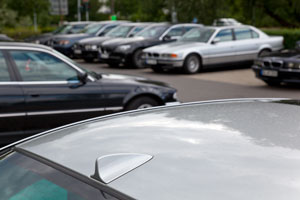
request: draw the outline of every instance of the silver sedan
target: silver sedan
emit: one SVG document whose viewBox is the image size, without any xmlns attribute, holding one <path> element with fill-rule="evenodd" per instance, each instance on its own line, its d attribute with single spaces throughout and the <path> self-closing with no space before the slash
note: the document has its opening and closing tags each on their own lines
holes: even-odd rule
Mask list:
<svg viewBox="0 0 300 200">
<path fill-rule="evenodd" d="M 156 72 L 162 71 L 165 68 L 183 68 L 184 72 L 190 74 L 196 73 L 203 68 L 207 68 L 212 66 L 252 61 L 259 55 L 264 54 L 267 52 L 279 50 L 283 48 L 283 36 L 275 36 L 273 37 L 269 36 L 255 27 L 241 25 L 243 26 L 217 27 L 195 28 L 188 32 L 180 39 L 176 42 L 151 47 L 144 50 L 143 58 L 146 64 L 150 66 Z"/>
</svg>

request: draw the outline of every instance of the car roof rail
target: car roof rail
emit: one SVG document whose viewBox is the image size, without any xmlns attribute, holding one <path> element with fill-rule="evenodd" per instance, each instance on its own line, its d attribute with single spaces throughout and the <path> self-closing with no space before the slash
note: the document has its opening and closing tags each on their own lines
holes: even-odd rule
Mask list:
<svg viewBox="0 0 300 200">
<path fill-rule="evenodd" d="M 92 178 L 103 183 L 107 184 L 126 174 L 131 171 L 137 168 L 151 160 L 153 156 L 145 154 L 131 153 L 121 153 L 117 154 L 113 154 L 102 156 L 98 158 L 97 158 L 95 166 L 95 173 L 90 177 Z"/>
</svg>

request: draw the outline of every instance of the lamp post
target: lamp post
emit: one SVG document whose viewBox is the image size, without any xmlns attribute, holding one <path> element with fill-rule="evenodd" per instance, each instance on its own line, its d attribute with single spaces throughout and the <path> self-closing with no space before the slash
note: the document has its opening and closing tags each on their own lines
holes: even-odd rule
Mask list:
<svg viewBox="0 0 300 200">
<path fill-rule="evenodd" d="M 81 0 L 77 0 L 77 15 L 78 21 L 81 21 Z"/>
</svg>

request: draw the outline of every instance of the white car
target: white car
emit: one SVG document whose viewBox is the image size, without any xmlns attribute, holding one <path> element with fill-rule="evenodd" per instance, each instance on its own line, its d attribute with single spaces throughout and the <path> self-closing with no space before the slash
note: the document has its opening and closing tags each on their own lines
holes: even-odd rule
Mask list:
<svg viewBox="0 0 300 200">
<path fill-rule="evenodd" d="M 184 72 L 190 74 L 196 73 L 203 68 L 207 68 L 211 66 L 253 61 L 259 55 L 266 54 L 264 53 L 279 50 L 283 48 L 283 36 L 277 36 L 271 37 L 254 27 L 245 25 L 241 25 L 237 26 L 215 27 L 195 28 L 186 33 L 183 37 L 176 42 L 151 47 L 144 50 L 143 58 L 146 64 L 150 66 L 156 72 L 164 71 L 164 68 L 183 68 Z"/>
</svg>

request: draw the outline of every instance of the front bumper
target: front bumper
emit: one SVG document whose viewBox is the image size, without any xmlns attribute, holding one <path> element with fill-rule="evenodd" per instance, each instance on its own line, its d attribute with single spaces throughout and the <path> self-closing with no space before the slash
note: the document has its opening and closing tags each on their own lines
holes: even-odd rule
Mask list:
<svg viewBox="0 0 300 200">
<path fill-rule="evenodd" d="M 143 58 L 144 61 L 147 66 L 154 66 L 152 67 L 159 66 L 163 66 L 165 68 L 179 68 L 183 67 L 184 61 L 185 60 L 175 60 L 161 59 L 145 58 Z"/>
<path fill-rule="evenodd" d="M 99 55 L 99 59 L 101 62 L 108 63 L 123 64 L 130 63 L 131 61 L 131 55 L 129 54 L 120 53 L 112 52 L 109 54 L 104 54 L 100 52 Z"/>
<path fill-rule="evenodd" d="M 252 68 L 255 73 L 256 77 L 262 80 L 271 81 L 283 82 L 290 83 L 300 83 L 300 69 L 296 69 L 278 68 L 265 68 L 257 65 L 253 65 Z M 267 72 L 269 73 L 264 73 Z"/>
</svg>

